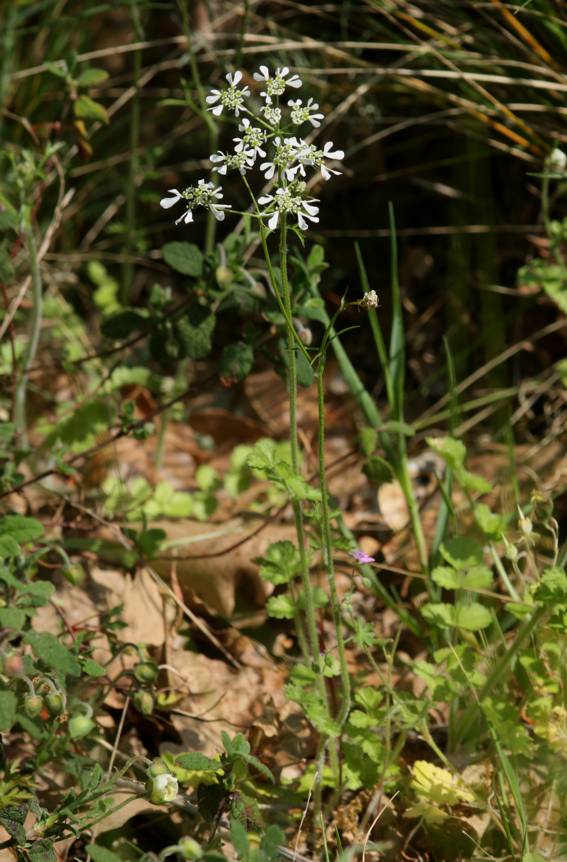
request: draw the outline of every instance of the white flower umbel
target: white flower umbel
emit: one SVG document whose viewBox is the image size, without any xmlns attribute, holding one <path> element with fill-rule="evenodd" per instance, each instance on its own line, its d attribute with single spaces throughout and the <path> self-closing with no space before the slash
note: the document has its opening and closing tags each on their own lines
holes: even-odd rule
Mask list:
<svg viewBox="0 0 567 862">
<path fill-rule="evenodd" d="M 296 166 L 291 170 L 295 173 L 299 172 L 302 176 L 306 176 L 305 166 L 307 166 L 319 169 L 324 179 L 329 180 L 333 174 L 339 176 L 342 172 L 332 168 L 325 164 L 326 160 L 338 161 L 344 159 L 344 151 L 340 150 L 333 151 L 333 142 L 327 142 L 322 149 L 318 149 L 314 144 L 306 144 L 303 140 L 296 153 Z"/>
<path fill-rule="evenodd" d="M 278 96 L 284 93 L 286 86 L 294 88 L 301 88 L 302 82 L 298 75 L 293 75 L 288 78 L 290 70 L 286 67 L 276 68 L 275 72 L 272 76 L 267 66 L 261 65 L 259 71 L 253 74 L 255 81 L 262 82 L 265 86 L 265 91 L 260 94 L 265 97 Z"/>
<path fill-rule="evenodd" d="M 317 113 L 320 106 L 310 97 L 305 105 L 304 105 L 301 99 L 289 100 L 288 105 L 291 109 L 291 119 L 294 124 L 301 125 L 306 122 L 310 123 L 317 129 L 320 125 L 325 116 L 321 113 Z"/>
<path fill-rule="evenodd" d="M 248 118 L 244 118 L 239 126 L 239 131 L 243 133 L 241 137 L 237 137 L 233 138 L 236 145 L 234 150 L 238 153 L 248 150 L 253 153 L 254 159 L 257 155 L 265 159 L 266 155 L 266 151 L 262 148 L 266 145 L 267 137 L 267 132 L 260 128 L 252 126 Z"/>
<path fill-rule="evenodd" d="M 206 98 L 207 103 L 214 106 L 208 108 L 215 116 L 219 116 L 225 108 L 229 111 L 233 111 L 238 118 L 241 110 L 245 110 L 244 105 L 244 99 L 250 96 L 250 90 L 246 85 L 239 90 L 237 86 L 242 79 L 242 74 L 239 70 L 235 72 L 226 74 L 226 79 L 229 84 L 228 89 L 224 90 L 213 89 Z"/>
<path fill-rule="evenodd" d="M 221 188 L 215 187 L 213 183 L 200 179 L 197 186 L 190 186 L 181 192 L 176 189 L 169 189 L 169 196 L 161 199 L 160 206 L 165 209 L 169 209 L 181 200 L 185 201 L 187 210 L 176 220 L 176 224 L 183 222 L 187 224 L 193 222 L 193 210 L 199 206 L 210 211 L 219 222 L 225 219 L 225 210 L 230 209 L 230 205 L 219 203 L 223 196 Z"/>
<path fill-rule="evenodd" d="M 566 153 L 557 147 L 552 150 L 547 159 L 547 167 L 551 170 L 560 173 L 564 173 L 567 168 L 567 157 Z"/>
<path fill-rule="evenodd" d="M 269 207 L 261 215 L 268 218 L 268 227 L 273 230 L 277 227 L 282 214 L 296 215 L 298 225 L 303 231 L 309 227 L 308 222 L 319 223 L 317 199 L 305 199 L 306 184 L 302 182 L 293 182 L 288 185 L 277 189 L 275 195 L 264 195 L 257 200 L 260 205 Z"/>
<path fill-rule="evenodd" d="M 233 154 L 226 154 L 221 151 L 210 156 L 210 161 L 213 162 L 213 170 L 225 176 L 228 170 L 237 170 L 243 175 L 249 170 L 254 167 L 255 159 L 255 153 L 251 150 L 244 149 Z"/>
<path fill-rule="evenodd" d="M 282 140 L 279 136 L 275 136 L 273 146 L 272 160 L 264 162 L 260 165 L 260 169 L 264 174 L 266 180 L 272 179 L 277 171 L 285 175 L 288 180 L 293 180 L 297 170 L 294 166 L 297 160 L 297 156 L 302 144 L 296 137 L 288 138 Z"/>
</svg>

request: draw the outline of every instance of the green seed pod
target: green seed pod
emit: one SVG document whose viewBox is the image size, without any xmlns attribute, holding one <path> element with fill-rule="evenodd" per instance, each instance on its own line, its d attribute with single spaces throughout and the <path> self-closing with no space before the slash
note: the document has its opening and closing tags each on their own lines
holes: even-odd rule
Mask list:
<svg viewBox="0 0 567 862">
<path fill-rule="evenodd" d="M 79 739 L 88 735 L 96 726 L 94 721 L 85 715 L 81 714 L 75 714 L 70 719 L 68 723 L 69 734 L 72 739 Z"/>
<path fill-rule="evenodd" d="M 51 692 L 45 696 L 45 702 L 48 710 L 51 715 L 56 716 L 60 715 L 64 709 L 64 697 L 59 693 L 55 692 Z"/>
<path fill-rule="evenodd" d="M 136 709 L 143 715 L 148 716 L 152 714 L 154 709 L 154 700 L 151 694 L 147 691 L 136 691 L 132 697 L 132 701 Z"/>
<path fill-rule="evenodd" d="M 27 694 L 24 699 L 23 706 L 25 712 L 28 717 L 33 718 L 37 717 L 42 711 L 44 704 L 43 698 L 38 695 Z"/>
<path fill-rule="evenodd" d="M 143 661 L 136 665 L 133 672 L 136 679 L 141 683 L 153 683 L 157 678 L 159 671 L 159 667 L 154 662 L 148 661 Z"/>
<path fill-rule="evenodd" d="M 68 582 L 75 586 L 79 586 L 85 581 L 85 572 L 81 564 L 76 564 L 71 566 L 66 566 L 63 570 L 63 574 Z"/>
<path fill-rule="evenodd" d="M 189 837 L 182 837 L 178 844 L 178 849 L 184 860 L 198 860 L 203 854 L 203 850 L 197 841 Z"/>
<path fill-rule="evenodd" d="M 233 274 L 231 270 L 227 267 L 222 265 L 217 268 L 215 272 L 215 276 L 218 286 L 222 288 L 232 283 L 233 279 Z"/>
</svg>

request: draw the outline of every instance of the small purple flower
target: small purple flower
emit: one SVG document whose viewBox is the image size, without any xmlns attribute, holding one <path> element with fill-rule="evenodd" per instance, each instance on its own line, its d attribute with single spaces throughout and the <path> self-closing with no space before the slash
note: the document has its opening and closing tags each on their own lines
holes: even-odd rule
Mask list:
<svg viewBox="0 0 567 862">
<path fill-rule="evenodd" d="M 349 553 L 358 563 L 365 564 L 371 563 L 375 562 L 375 558 L 358 549 Z"/>
</svg>

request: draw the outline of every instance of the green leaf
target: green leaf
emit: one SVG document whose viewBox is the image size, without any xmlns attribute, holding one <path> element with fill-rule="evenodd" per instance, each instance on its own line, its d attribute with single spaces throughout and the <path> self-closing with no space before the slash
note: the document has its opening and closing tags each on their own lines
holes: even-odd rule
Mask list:
<svg viewBox="0 0 567 862">
<path fill-rule="evenodd" d="M 533 597 L 538 602 L 552 607 L 561 604 L 567 603 L 567 575 L 564 570 L 554 567 L 549 569 L 545 570 L 540 580 L 532 590 Z"/>
<path fill-rule="evenodd" d="M 191 771 L 218 771 L 220 766 L 220 762 L 211 759 L 200 752 L 189 752 L 178 756 L 174 759 L 176 764 L 183 769 Z"/>
<path fill-rule="evenodd" d="M 255 561 L 260 564 L 259 574 L 265 580 L 275 585 L 288 583 L 301 573 L 301 561 L 298 549 L 290 540 L 283 540 L 271 544 L 267 549 L 265 557 L 259 558 Z"/>
<path fill-rule="evenodd" d="M 178 272 L 187 275 L 197 277 L 201 275 L 203 270 L 203 256 L 197 245 L 185 242 L 171 242 L 164 245 L 162 251 L 164 259 L 168 265 Z"/>
<path fill-rule="evenodd" d="M 369 457 L 364 465 L 363 470 L 364 473 L 374 485 L 378 486 L 385 483 L 392 481 L 394 474 L 391 466 L 383 457 L 374 455 Z"/>
<path fill-rule="evenodd" d="M 109 117 L 106 108 L 98 102 L 85 95 L 81 95 L 74 103 L 74 113 L 77 118 L 82 119 L 90 119 L 109 124 Z"/>
<path fill-rule="evenodd" d="M 443 557 L 453 568 L 461 570 L 470 568 L 474 566 L 482 565 L 483 561 L 483 549 L 477 542 L 470 538 L 465 536 L 449 539 L 441 546 L 440 551 Z"/>
<path fill-rule="evenodd" d="M 503 516 L 492 512 L 486 504 L 482 503 L 474 507 L 474 516 L 477 523 L 483 532 L 488 536 L 495 539 L 501 538 L 505 527 L 505 520 Z"/>
<path fill-rule="evenodd" d="M 215 328 L 216 318 L 209 308 L 197 302 L 193 302 L 184 315 L 176 323 L 176 331 L 179 344 L 186 356 L 194 360 L 203 358 L 211 352 L 212 346 L 212 336 Z"/>
<path fill-rule="evenodd" d="M 6 535 L 4 536 L 0 536 L 0 559 L 4 559 L 16 556 L 20 553 L 20 547 L 17 541 L 11 535 Z"/>
<path fill-rule="evenodd" d="M 24 640 L 31 646 L 38 660 L 40 660 L 50 668 L 64 675 L 79 677 L 81 673 L 81 667 L 76 657 L 53 635 L 49 633 L 31 631 L 26 633 Z"/>
<path fill-rule="evenodd" d="M 287 595 L 281 595 L 279 596 L 274 596 L 269 598 L 266 604 L 266 609 L 269 616 L 279 619 L 293 619 L 295 612 L 293 600 Z"/>
<path fill-rule="evenodd" d="M 422 607 L 422 615 L 428 622 L 442 627 L 457 628 L 472 632 L 487 628 L 492 623 L 492 615 L 489 609 L 478 603 L 452 605 L 444 603 L 428 603 Z"/>
<path fill-rule="evenodd" d="M 254 353 L 252 347 L 244 342 L 240 341 L 225 347 L 221 356 L 219 368 L 219 375 L 224 385 L 229 386 L 244 379 L 248 375 L 252 368 L 254 359 Z"/>
<path fill-rule="evenodd" d="M 466 571 L 440 566 L 433 570 L 432 575 L 433 580 L 442 587 L 446 589 L 458 590 L 462 589 L 472 591 L 490 588 L 493 579 L 491 571 L 486 566 L 476 566 Z"/>
<path fill-rule="evenodd" d="M 54 848 L 53 841 L 45 838 L 36 841 L 28 848 L 27 853 L 30 862 L 57 862 L 57 857 Z"/>
<path fill-rule="evenodd" d="M 122 858 L 114 852 L 106 848 L 96 844 L 89 844 L 84 848 L 93 860 L 93 862 L 123 862 Z"/>
<path fill-rule="evenodd" d="M 104 69 L 91 67 L 84 70 L 79 76 L 77 83 L 79 87 L 89 87 L 98 85 L 108 79 L 109 75 Z"/>
<path fill-rule="evenodd" d="M 249 856 L 249 845 L 247 833 L 243 825 L 237 820 L 231 818 L 230 825 L 230 833 L 231 841 L 241 861 L 246 862 Z"/>
<path fill-rule="evenodd" d="M 22 628 L 25 622 L 26 615 L 22 610 L 10 607 L 3 608 L 0 608 L 0 627 L 18 629 L 18 630 Z"/>
<path fill-rule="evenodd" d="M 16 214 L 7 210 L 2 210 L 0 213 L 0 231 L 11 229 L 16 230 L 18 226 L 18 218 Z"/>
<path fill-rule="evenodd" d="M 2 690 L 0 693 L 0 732 L 8 732 L 11 728 L 15 721 L 18 701 L 15 693 L 9 690 Z"/>
<path fill-rule="evenodd" d="M 3 806 L 0 810 L 0 824 L 15 841 L 19 845 L 25 845 L 26 841 L 26 831 L 24 828 L 24 824 L 29 811 L 29 802 L 18 806 Z"/>
<path fill-rule="evenodd" d="M 427 437 L 426 441 L 429 447 L 441 457 L 446 462 L 448 466 L 454 470 L 458 470 L 463 467 L 464 462 L 466 455 L 466 448 L 462 441 L 449 437 Z"/>
<path fill-rule="evenodd" d="M 107 429 L 112 420 L 113 412 L 109 404 L 102 400 L 98 399 L 87 403 L 78 408 L 70 418 L 59 424 L 57 428 L 57 435 L 60 440 L 70 446 L 76 446 L 80 448 L 87 445 L 98 433 Z"/>
<path fill-rule="evenodd" d="M 8 536 L 19 544 L 24 544 L 35 541 L 43 535 L 44 529 L 40 522 L 35 519 L 17 515 L 7 515 L 0 519 L 0 538 Z"/>
<path fill-rule="evenodd" d="M 101 325 L 101 331 L 104 336 L 110 339 L 117 340 L 122 340 L 127 338 L 136 332 L 142 332 L 147 328 L 148 322 L 147 318 L 139 312 L 132 309 L 127 309 L 113 314 L 104 321 Z"/>
<path fill-rule="evenodd" d="M 98 678 L 105 675 L 106 671 L 104 667 L 97 662 L 92 659 L 88 658 L 82 662 L 83 672 L 89 676 L 94 678 Z"/>
</svg>

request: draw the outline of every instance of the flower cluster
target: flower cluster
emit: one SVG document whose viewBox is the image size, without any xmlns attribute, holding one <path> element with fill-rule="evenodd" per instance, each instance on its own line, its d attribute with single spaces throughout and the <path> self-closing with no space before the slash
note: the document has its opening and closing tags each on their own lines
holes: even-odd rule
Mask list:
<svg viewBox="0 0 567 862">
<path fill-rule="evenodd" d="M 319 110 L 319 106 L 311 97 L 305 102 L 299 98 L 287 100 L 287 109 L 280 104 L 280 97 L 284 97 L 287 88 L 298 89 L 303 85 L 300 76 L 291 73 L 288 67 L 277 68 L 272 73 L 267 66 L 262 65 L 252 78 L 263 87 L 259 95 L 263 102 L 257 110 L 248 99 L 252 93 L 244 83 L 241 71 L 226 74 L 227 87 L 212 90 L 206 98 L 209 110 L 217 117 L 225 112 L 239 118 L 238 135 L 233 137 L 234 147 L 232 152 L 219 151 L 210 155 L 213 171 L 223 176 L 233 170 L 243 175 L 258 166 L 263 178 L 275 186 L 273 193 L 264 194 L 254 201 L 258 218 L 265 219 L 270 231 L 277 227 L 282 216 L 292 216 L 301 230 L 306 230 L 310 223 L 318 223 L 318 200 L 309 196 L 306 180 L 310 171 L 319 172 L 325 181 L 341 173 L 333 165 L 344 158 L 344 152 L 328 142 L 320 148 L 298 136 L 296 128 L 306 124 L 318 129 L 325 116 Z M 197 184 L 182 191 L 173 188 L 160 203 L 162 207 L 169 208 L 181 201 L 185 201 L 186 209 L 176 223 L 193 221 L 193 210 L 197 207 L 208 209 L 219 220 L 223 220 L 229 205 L 220 203 L 223 197 L 221 188 L 202 179 Z"/>
</svg>

